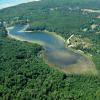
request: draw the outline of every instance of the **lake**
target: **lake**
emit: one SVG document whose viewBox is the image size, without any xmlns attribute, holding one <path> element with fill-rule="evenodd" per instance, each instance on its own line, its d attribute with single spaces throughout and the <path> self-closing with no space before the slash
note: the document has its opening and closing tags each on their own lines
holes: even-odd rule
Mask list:
<svg viewBox="0 0 100 100">
<path fill-rule="evenodd" d="M 66 48 L 64 43 L 65 41 L 61 36 L 54 34 L 53 34 L 49 32 L 27 32 L 23 30 L 26 26 L 18 25 L 15 26 L 11 28 L 7 28 L 8 32 L 8 36 L 12 38 L 19 39 L 17 40 L 25 41 L 33 43 L 36 43 L 43 46 L 45 50 L 44 52 L 44 56 L 46 63 L 50 66 L 58 69 L 64 72 L 71 73 L 69 72 L 75 73 L 79 73 L 90 72 L 94 73 L 96 71 L 95 66 L 91 59 L 86 56 L 83 54 L 79 53 L 76 51 L 69 48 Z"/>
</svg>

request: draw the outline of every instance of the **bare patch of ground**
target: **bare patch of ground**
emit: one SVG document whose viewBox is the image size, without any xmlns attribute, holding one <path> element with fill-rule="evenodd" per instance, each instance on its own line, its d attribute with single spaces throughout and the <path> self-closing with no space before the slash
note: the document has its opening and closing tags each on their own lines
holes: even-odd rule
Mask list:
<svg viewBox="0 0 100 100">
<path fill-rule="evenodd" d="M 65 44 L 66 46 L 74 48 L 80 47 L 83 48 L 91 48 L 92 46 L 91 42 L 88 38 L 84 38 L 84 39 L 78 36 L 73 35 L 73 36 L 69 38 Z"/>
<path fill-rule="evenodd" d="M 96 10 L 90 9 L 81 9 L 81 11 L 91 13 L 100 13 L 100 10 Z"/>
</svg>

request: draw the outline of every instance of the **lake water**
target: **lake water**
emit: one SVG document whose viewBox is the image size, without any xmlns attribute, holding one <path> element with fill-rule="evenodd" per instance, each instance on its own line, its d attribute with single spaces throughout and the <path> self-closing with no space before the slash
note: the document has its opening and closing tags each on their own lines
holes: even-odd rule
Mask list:
<svg viewBox="0 0 100 100">
<path fill-rule="evenodd" d="M 62 68 L 67 69 L 67 67 L 69 71 L 69 67 L 78 67 L 79 71 L 81 71 L 81 66 L 80 67 L 81 63 L 83 67 L 82 68 L 87 68 L 85 67 L 93 66 L 93 62 L 92 64 L 91 61 L 87 58 L 79 53 L 75 52 L 74 51 L 70 49 L 65 47 L 64 42 L 64 41 L 61 37 L 57 35 L 44 32 L 29 32 L 19 31 L 22 30 L 24 27 L 25 26 L 17 25 L 12 28 L 8 28 L 9 32 L 9 35 L 13 37 L 14 38 L 15 38 L 25 41 L 36 43 L 43 46 L 45 50 L 44 55 L 45 59 L 47 60 L 50 65 L 55 66 L 59 68 L 64 69 Z M 76 66 L 73 65 L 78 65 Z M 74 72 L 73 70 L 72 72 Z"/>
</svg>

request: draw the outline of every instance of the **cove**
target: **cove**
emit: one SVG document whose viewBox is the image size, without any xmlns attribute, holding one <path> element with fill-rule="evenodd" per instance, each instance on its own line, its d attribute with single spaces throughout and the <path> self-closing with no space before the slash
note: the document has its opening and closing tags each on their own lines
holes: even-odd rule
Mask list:
<svg viewBox="0 0 100 100">
<path fill-rule="evenodd" d="M 30 42 L 32 43 L 36 43 L 43 46 L 45 50 L 44 53 L 44 58 L 46 62 L 48 65 L 57 69 L 66 73 L 94 73 L 92 74 L 96 73 L 96 69 L 94 64 L 92 60 L 86 56 L 76 51 L 69 48 L 66 48 L 64 42 L 65 44 L 65 41 L 61 36 L 54 34 L 46 32 L 29 32 L 24 30 L 27 28 L 27 25 L 15 25 L 17 26 L 7 28 L 8 32 L 8 36 L 11 38 L 17 39 L 17 40 Z"/>
</svg>

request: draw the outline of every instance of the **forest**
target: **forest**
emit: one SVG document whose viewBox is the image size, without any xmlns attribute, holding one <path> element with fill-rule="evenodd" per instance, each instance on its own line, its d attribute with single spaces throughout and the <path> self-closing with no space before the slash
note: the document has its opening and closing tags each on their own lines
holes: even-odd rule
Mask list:
<svg viewBox="0 0 100 100">
<path fill-rule="evenodd" d="M 97 16 L 99 16 L 99 13 L 94 13 L 82 12 L 81 9 L 99 9 L 100 11 L 100 1 L 98 0 L 70 0 L 72 1 L 66 0 L 41 0 L 41 1 L 18 5 L 18 6 L 8 8 L 1 10 L 0 11 L 0 20 L 2 20 L 6 22 L 8 27 L 19 23 L 24 24 L 28 22 L 30 26 L 28 30 L 36 31 L 41 30 L 47 30 L 53 32 L 55 32 L 60 35 L 66 39 L 67 39 L 73 34 L 76 36 L 80 36 L 82 40 L 88 39 L 92 46 L 91 48 L 81 48 L 81 45 L 76 48 L 73 49 L 78 49 L 82 50 L 86 54 L 91 54 L 92 56 L 93 61 L 99 74 L 95 75 L 91 75 L 85 74 L 87 75 L 79 74 L 66 74 L 50 67 L 44 62 L 42 54 L 44 50 L 40 45 L 30 43 L 26 42 L 22 42 L 12 39 L 11 39 L 7 36 L 7 32 L 5 28 L 6 27 L 0 27 L 0 100 L 100 100 L 100 33 L 98 33 L 100 30 L 100 19 L 97 19 Z M 94 24 L 98 25 L 95 29 L 91 29 L 91 25 L 95 25 Z M 86 27 L 88 31 L 83 31 Z"/>
</svg>

